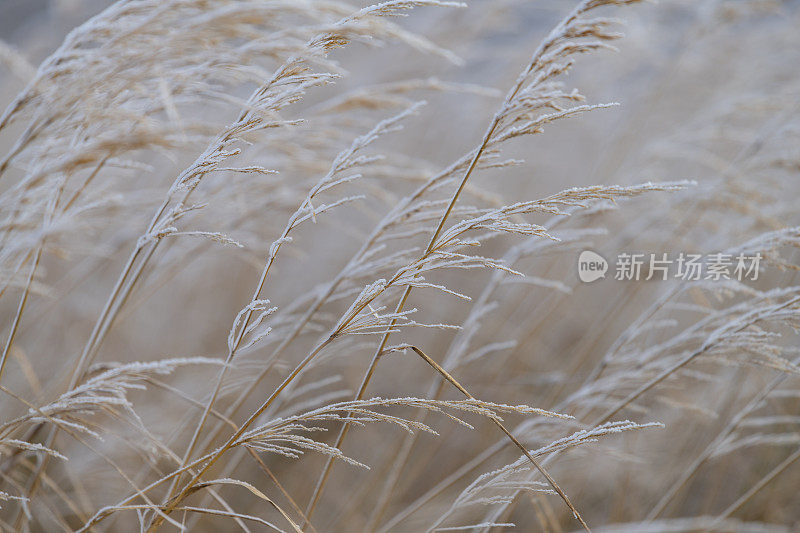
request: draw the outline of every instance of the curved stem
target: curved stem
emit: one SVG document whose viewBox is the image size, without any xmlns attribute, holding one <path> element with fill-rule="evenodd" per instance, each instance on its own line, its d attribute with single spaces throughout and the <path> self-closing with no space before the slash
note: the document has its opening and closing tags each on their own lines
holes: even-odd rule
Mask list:
<svg viewBox="0 0 800 533">
<path fill-rule="evenodd" d="M 549 41 L 580 13 L 587 1 L 583 1 L 563 20 L 557 25 L 546 39 L 539 45 L 528 64 L 518 77 L 515 83 L 506 96 L 499 112 L 495 114 L 469 164 L 465 170 L 456 190 L 452 195 L 448 204 L 442 215 L 423 255 L 430 253 L 446 223 L 466 184 L 479 162 L 502 119 L 502 112 L 514 99 L 522 88 L 525 81 L 532 71 L 545 51 Z M 388 331 L 382 337 L 365 372 L 355 400 L 362 399 L 374 373 L 381 355 L 385 349 L 392 330 L 398 321 L 393 319 Z M 331 457 L 326 462 L 313 492 L 305 515 L 310 519 L 319 500 L 333 463 Z M 404 292 L 395 309 L 395 313 L 402 312 L 413 287 L 408 286 Z M 340 448 L 348 431 L 348 424 L 345 423 L 338 434 L 334 447 Z"/>
</svg>

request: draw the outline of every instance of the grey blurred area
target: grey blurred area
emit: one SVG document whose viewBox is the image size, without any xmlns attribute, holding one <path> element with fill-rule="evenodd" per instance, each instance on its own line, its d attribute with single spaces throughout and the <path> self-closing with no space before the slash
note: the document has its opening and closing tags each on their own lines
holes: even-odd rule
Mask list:
<svg viewBox="0 0 800 533">
<path fill-rule="evenodd" d="M 112 3 L 108 1 L 94 0 L 0 0 L 0 39 L 18 49 L 24 49 L 26 58 L 35 64 L 48 55 L 70 30 Z"/>
<path fill-rule="evenodd" d="M 20 38 L 20 30 L 32 20 L 40 16 L 43 12 L 47 10 L 51 2 L 48 0 L 3 0 L 0 4 L 0 38 L 10 43 L 13 43 Z"/>
</svg>

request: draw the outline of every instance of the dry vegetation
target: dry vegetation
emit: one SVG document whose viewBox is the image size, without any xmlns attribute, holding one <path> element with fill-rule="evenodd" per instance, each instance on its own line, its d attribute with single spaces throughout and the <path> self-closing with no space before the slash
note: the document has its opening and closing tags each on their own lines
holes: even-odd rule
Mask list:
<svg viewBox="0 0 800 533">
<path fill-rule="evenodd" d="M 392 0 L 372 5 L 336 0 L 123 0 L 107 5 L 86 1 L 54 2 L 45 10 L 2 11 L 4 31 L 20 26 L 0 47 L 2 114 L 0 118 L 0 505 L 0 527 L 10 531 L 501 531 L 796 531 L 800 524 L 800 398 L 798 335 L 800 296 L 797 273 L 800 116 L 800 5 L 797 1 L 681 0 L 484 1 Z M 613 259 L 619 252 L 762 254 L 757 279 L 617 281 L 579 282 L 576 258 L 586 248 Z"/>
</svg>

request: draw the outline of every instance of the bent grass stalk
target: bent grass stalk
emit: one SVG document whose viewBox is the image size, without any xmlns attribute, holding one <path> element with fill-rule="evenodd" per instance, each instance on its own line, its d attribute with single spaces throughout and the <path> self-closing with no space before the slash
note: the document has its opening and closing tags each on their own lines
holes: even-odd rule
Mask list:
<svg viewBox="0 0 800 533">
<path fill-rule="evenodd" d="M 562 32 L 564 28 L 592 4 L 592 0 L 584 0 L 574 8 L 572 12 L 555 27 L 544 41 L 540 44 L 508 93 L 501 107 L 501 111 L 495 114 L 486 131 L 469 165 L 466 169 L 441 218 L 425 250 L 425 254 L 430 253 L 434 246 L 466 184 L 493 136 L 502 119 L 502 110 L 510 105 L 521 89 L 527 78 L 539 62 L 546 50 L 549 42 Z M 382 337 L 365 372 L 355 398 L 362 399 L 375 371 L 379 360 L 387 345 L 390 334 L 388 330 Z M 332 458 L 328 458 L 313 492 L 305 514 L 310 519 L 321 495 L 333 464 Z M 413 287 L 408 286 L 404 291 L 395 309 L 395 313 L 402 312 Z M 334 444 L 334 448 L 340 448 L 349 430 L 349 425 L 344 423 Z M 389 328 L 390 331 L 397 323 L 394 318 Z M 542 472 L 548 479 L 549 475 Z M 578 518 L 577 512 L 573 510 Z M 565 503 L 569 504 L 566 498 Z"/>
<path fill-rule="evenodd" d="M 519 440 L 495 417 L 491 417 L 492 421 L 524 455 L 539 472 L 546 478 L 549 485 L 556 491 L 572 512 L 574 517 L 579 521 L 581 525 L 586 531 L 590 531 L 589 527 L 582 518 L 566 494 L 552 477 Z M 461 392 L 469 399 L 476 399 L 442 367 L 418 348 L 410 345 L 410 349 L 418 355 L 445 379 Z M 435 529 L 438 525 L 437 522 L 431 529 Z"/>
<path fill-rule="evenodd" d="M 441 492 L 497 453 L 501 449 L 507 445 L 507 441 L 503 440 L 490 447 L 414 501 L 402 511 L 390 519 L 379 531 L 388 531 L 409 516 L 432 498 Z M 634 401 L 698 357 L 714 347 L 716 342 L 707 342 L 698 349 L 690 353 L 638 388 L 605 412 L 591 423 L 590 427 L 596 427 L 611 420 L 614 416 L 630 405 Z M 768 309 L 751 312 L 748 320 L 731 331 L 736 332 L 742 331 L 756 323 L 764 316 L 792 306 L 800 302 L 800 296 L 796 296 L 781 304 L 777 304 Z M 781 468 L 776 467 L 772 474 L 771 480 L 795 460 L 790 457 L 791 461 L 782 463 Z M 558 452 L 555 452 L 541 462 L 545 465 L 550 462 Z M 752 497 L 757 491 L 749 492 L 747 498 Z"/>
<path fill-rule="evenodd" d="M 398 483 L 404 467 L 416 442 L 416 434 L 405 435 L 398 452 L 392 456 L 387 475 L 375 504 L 366 528 L 369 531 L 375 531 L 385 511 L 391 497 L 392 492 Z M 504 272 L 495 270 L 490 280 L 483 289 L 478 297 L 473 303 L 473 310 L 479 309 L 487 304 L 492 294 L 497 288 L 504 277 Z M 438 400 L 444 391 L 445 378 L 441 374 L 437 374 L 436 378 L 429 388 L 426 397 L 431 397 Z M 516 259 L 521 255 L 515 248 L 503 257 L 507 264 L 513 265 Z M 458 336 L 451 342 L 443 363 L 446 364 L 450 354 L 457 342 Z M 545 225 L 552 229 L 566 218 L 558 218 Z M 417 421 L 423 421 L 428 414 L 422 411 Z M 469 316 L 465 322 L 470 320 Z"/>
<path fill-rule="evenodd" d="M 346 279 L 350 270 L 373 246 L 390 225 L 394 222 L 395 214 L 400 213 L 424 196 L 429 190 L 443 179 L 451 174 L 463 164 L 467 164 L 473 156 L 468 154 L 440 173 L 432 177 L 412 194 L 402 198 L 400 202 L 372 231 L 360 248 L 327 286 L 325 290 L 314 302 L 293 327 L 291 331 L 272 352 L 268 358 L 265 366 L 254 380 L 244 389 L 226 412 L 227 417 L 233 417 L 255 390 L 269 374 L 283 352 L 303 331 L 306 326 Z M 225 427 L 221 423 L 214 432 L 210 432 L 201 448 L 205 452 Z"/>
<path fill-rule="evenodd" d="M 218 461 L 220 457 L 232 447 L 235 442 L 257 419 L 267 409 L 286 387 L 290 384 L 317 355 L 335 339 L 335 334 L 330 337 L 320 344 L 302 360 L 265 401 L 248 418 L 240 427 L 217 451 L 202 457 L 207 460 L 204 465 L 172 499 L 164 508 L 164 515 L 169 515 L 176 507 L 191 491 L 205 473 Z M 148 528 L 149 532 L 155 531 L 164 519 L 159 515 Z M 169 479 L 180 475 L 189 469 L 182 467 L 172 474 Z M 195 466 L 200 461 L 192 461 L 190 465 Z"/>
<path fill-rule="evenodd" d="M 348 272 L 367 252 L 375 243 L 394 219 L 393 213 L 401 213 L 415 201 L 422 197 L 427 191 L 442 179 L 450 174 L 463 163 L 469 161 L 469 155 L 464 157 L 444 171 L 432 177 L 412 194 L 403 198 L 395 209 L 391 212 L 379 223 L 347 264 L 343 267 L 329 284 L 326 289 L 314 302 L 294 326 L 291 331 L 272 352 L 265 366 L 255 379 L 243 390 L 226 412 L 226 417 L 233 417 L 257 387 L 268 375 L 284 350 L 299 336 L 310 321 L 347 277 Z M 200 449 L 204 451 L 208 449 L 224 428 L 225 424 L 219 424 L 215 430 L 209 434 Z M 306 525 L 314 529 L 308 518 L 303 512 L 297 511 L 303 520 L 303 527 Z"/>
</svg>

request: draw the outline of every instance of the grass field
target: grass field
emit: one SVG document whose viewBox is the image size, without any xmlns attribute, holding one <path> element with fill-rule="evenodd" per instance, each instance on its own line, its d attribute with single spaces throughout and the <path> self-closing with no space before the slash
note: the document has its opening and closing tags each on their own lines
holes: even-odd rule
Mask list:
<svg viewBox="0 0 800 533">
<path fill-rule="evenodd" d="M 515 0 L 354 2 L 339 0 L 45 0 L 0 4 L 0 525 L 7 531 L 218 531 L 389 532 L 446 531 L 791 532 L 800 529 L 800 286 L 798 276 L 800 165 L 800 2 L 792 0 Z"/>
</svg>

